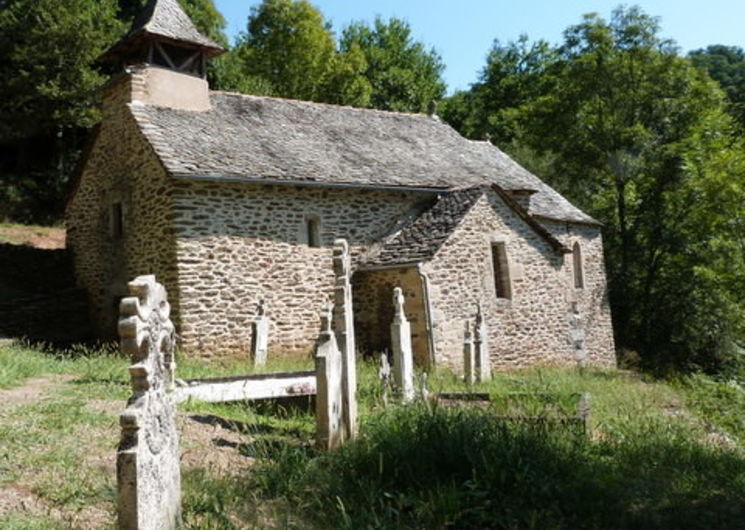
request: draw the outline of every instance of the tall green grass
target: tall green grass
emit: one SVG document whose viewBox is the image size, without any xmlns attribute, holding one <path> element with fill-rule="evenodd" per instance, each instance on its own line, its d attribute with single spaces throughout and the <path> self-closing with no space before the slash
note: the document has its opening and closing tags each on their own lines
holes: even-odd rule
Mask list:
<svg viewBox="0 0 745 530">
<path fill-rule="evenodd" d="M 623 437 L 594 441 L 567 428 L 506 422 L 489 410 L 414 406 L 390 410 L 371 419 L 359 440 L 327 455 L 286 448 L 255 472 L 256 487 L 270 498 L 279 496 L 307 518 L 307 524 L 322 528 L 738 528 L 745 516 L 745 462 L 741 454 L 696 443 L 686 428 L 647 419 L 627 427 Z"/>
</svg>

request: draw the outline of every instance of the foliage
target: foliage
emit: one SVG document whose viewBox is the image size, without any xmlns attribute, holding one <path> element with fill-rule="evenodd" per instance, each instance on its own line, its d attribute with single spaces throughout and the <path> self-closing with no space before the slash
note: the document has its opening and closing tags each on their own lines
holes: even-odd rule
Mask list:
<svg viewBox="0 0 745 530">
<path fill-rule="evenodd" d="M 249 83 L 258 84 L 261 91 L 274 95 L 298 99 L 364 106 L 369 102 L 369 88 L 360 74 L 366 65 L 358 49 L 351 49 L 344 53 L 337 53 L 334 37 L 320 12 L 306 0 L 264 0 L 260 5 L 253 7 L 248 20 L 247 32 L 241 37 L 233 53 L 237 55 L 238 71 L 248 76 Z M 250 88 L 241 86 L 240 81 L 235 84 L 237 88 Z M 266 84 L 261 87 L 259 79 Z"/>
<path fill-rule="evenodd" d="M 706 71 L 712 78 L 718 82 L 727 95 L 730 103 L 730 112 L 738 121 L 742 130 L 745 130 L 745 50 L 735 46 L 711 45 L 703 49 L 691 51 L 688 55 L 694 65 Z"/>
<path fill-rule="evenodd" d="M 97 121 L 99 115 L 93 105 L 97 89 L 105 79 L 90 65 L 121 30 L 122 26 L 115 19 L 115 3 L 111 0 L 96 2 L 73 0 L 62 2 L 51 0 L 7 0 L 0 11 L 0 173 L 4 176 L 0 190 L 0 217 L 14 217 L 18 219 L 48 221 L 59 215 L 59 199 L 64 192 L 67 180 L 75 166 L 85 129 Z"/>
<path fill-rule="evenodd" d="M 445 85 L 442 79 L 444 64 L 434 49 L 427 50 L 422 43 L 413 40 L 409 24 L 401 19 L 391 18 L 387 22 L 378 17 L 372 26 L 362 22 L 353 23 L 343 30 L 339 45 L 343 53 L 361 53 L 364 58 L 363 74 L 372 88 L 370 107 L 386 110 L 420 112 L 426 111 L 431 103 L 442 98 L 445 92 Z"/>
<path fill-rule="evenodd" d="M 659 369 L 702 367 L 716 372 L 732 361 L 736 344 L 745 340 L 742 327 L 743 300 L 740 295 L 745 269 L 741 260 L 723 259 L 722 250 L 742 256 L 742 205 L 745 200 L 743 152 L 729 120 L 723 96 L 708 76 L 679 55 L 672 41 L 660 39 L 658 21 L 635 7 L 615 9 L 609 22 L 594 14 L 586 15 L 580 24 L 567 28 L 562 45 L 552 49 L 541 41 L 530 46 L 525 38 L 506 46 L 495 44 L 479 82 L 466 94 L 457 94 L 444 116 L 471 136 L 490 132 L 526 165 L 543 171 L 542 176 L 587 212 L 602 221 L 617 347 L 638 351 L 648 367 Z"/>
<path fill-rule="evenodd" d="M 0 188 L 0 217 L 29 222 L 52 223 L 60 218 L 68 182 L 77 165 L 87 130 L 100 119 L 96 103 L 99 89 L 107 78 L 95 61 L 102 52 L 121 37 L 144 2 L 140 0 L 67 0 L 63 2 L 51 0 L 7 0 L 0 11 L 0 173 L 2 177 Z M 181 0 L 184 7 L 200 29 L 219 43 L 226 45 L 225 22 L 211 0 Z M 224 68 L 219 58 L 209 71 L 210 79 L 219 87 Z"/>
<path fill-rule="evenodd" d="M 443 117 L 464 135 L 470 138 L 481 139 L 487 134 L 499 145 L 507 144 L 514 140 L 518 134 L 517 109 L 539 96 L 552 91 L 554 79 L 547 74 L 547 69 L 556 63 L 557 51 L 544 41 L 530 43 L 527 36 L 523 35 L 517 41 L 504 44 L 496 40 L 493 44 L 478 80 L 469 91 L 459 91 L 446 101 Z"/>
</svg>

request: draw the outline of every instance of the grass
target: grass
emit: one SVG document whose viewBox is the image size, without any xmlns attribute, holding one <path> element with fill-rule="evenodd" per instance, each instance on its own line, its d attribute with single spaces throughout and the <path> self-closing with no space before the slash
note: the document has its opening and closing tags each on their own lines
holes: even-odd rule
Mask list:
<svg viewBox="0 0 745 530">
<path fill-rule="evenodd" d="M 468 387 L 447 371 L 430 377 L 429 392 L 479 391 L 491 395 L 491 408 L 434 406 L 422 404 L 382 407 L 376 365 L 363 362 L 358 368 L 361 438 L 330 454 L 313 450 L 314 418 L 306 406 L 185 403 L 183 412 L 221 422 L 240 438 L 234 450 L 257 460 L 250 472 L 222 472 L 206 466 L 183 470 L 184 527 L 197 529 L 288 528 L 739 528 L 745 516 L 745 393 L 741 386 L 698 375 L 668 382 L 616 370 L 577 370 L 546 367 L 495 375 L 493 382 Z M 48 506 L 63 512 L 64 517 L 12 513 L 0 518 L 1 528 L 73 528 L 77 517 L 94 508 L 102 512 L 104 527 L 113 521 L 115 485 L 112 463 L 118 436 L 117 415 L 129 394 L 127 363 L 110 348 L 79 348 L 54 353 L 26 345 L 0 345 L 0 388 L 12 388 L 30 377 L 65 375 L 69 378 L 46 397 L 15 407 L 0 416 L 0 485 L 23 484 Z M 217 362 L 178 360 L 177 375 L 182 378 L 233 375 L 252 371 L 243 358 Z M 590 393 L 592 408 L 587 433 L 556 423 L 531 424 L 504 420 L 504 416 L 562 417 L 575 414 L 578 395 Z M 267 372 L 312 368 L 311 359 L 270 364 Z"/>
</svg>

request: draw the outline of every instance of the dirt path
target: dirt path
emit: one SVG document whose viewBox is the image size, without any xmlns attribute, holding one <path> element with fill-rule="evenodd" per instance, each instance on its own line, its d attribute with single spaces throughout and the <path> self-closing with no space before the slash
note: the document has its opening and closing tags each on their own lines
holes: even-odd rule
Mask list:
<svg viewBox="0 0 745 530">
<path fill-rule="evenodd" d="M 74 377 L 70 375 L 53 375 L 43 377 L 28 379 L 20 386 L 9 389 L 0 390 L 0 416 L 12 409 L 21 406 L 38 402 L 40 398 L 60 389 L 63 383 L 73 379 Z"/>
</svg>

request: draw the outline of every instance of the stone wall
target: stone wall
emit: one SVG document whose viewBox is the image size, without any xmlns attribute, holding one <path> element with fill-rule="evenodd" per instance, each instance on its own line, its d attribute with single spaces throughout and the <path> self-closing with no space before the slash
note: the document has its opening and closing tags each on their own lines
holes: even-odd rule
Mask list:
<svg viewBox="0 0 745 530">
<path fill-rule="evenodd" d="M 387 191 L 371 191 L 331 188 L 263 185 L 209 181 L 178 180 L 174 195 L 174 222 L 176 229 L 181 319 L 181 348 L 206 356 L 247 353 L 251 343 L 251 324 L 258 302 L 264 299 L 271 324 L 269 353 L 310 353 L 317 335 L 318 314 L 333 292 L 332 245 L 336 238 L 347 238 L 353 258 L 383 235 L 422 198 L 419 194 Z M 314 248 L 307 243 L 306 223 L 309 218 L 320 221 L 320 247 Z"/>
<path fill-rule="evenodd" d="M 574 288 L 574 279 L 573 261 L 571 253 L 565 256 L 564 271 L 568 304 L 577 301 L 585 333 L 585 346 L 588 356 L 588 362 L 595 365 L 616 366 L 614 338 L 608 292 L 601 231 L 599 227 L 579 224 L 570 224 L 551 221 L 542 221 L 542 225 L 570 249 L 578 242 L 581 250 L 584 288 Z"/>
<path fill-rule="evenodd" d="M 489 331 L 489 346 L 493 366 L 498 369 L 522 367 L 541 362 L 574 363 L 574 351 L 571 340 L 570 317 L 571 301 L 574 297 L 569 282 L 571 278 L 571 255 L 562 256 L 501 201 L 495 194 L 488 192 L 476 204 L 432 260 L 422 267 L 428 277 L 434 341 L 437 362 L 461 371 L 465 320 L 475 320 L 477 303 L 481 303 Z M 592 363 L 609 365 L 614 363 L 612 332 L 607 315 L 600 235 L 597 228 L 587 227 L 561 236 L 565 243 L 577 238 L 585 247 L 585 263 L 586 293 L 579 293 L 576 297 L 587 322 L 602 329 L 589 331 L 587 345 Z M 491 248 L 494 242 L 504 244 L 507 252 L 512 299 L 496 298 Z"/>
<path fill-rule="evenodd" d="M 392 352 L 391 345 L 390 326 L 393 320 L 394 310 L 392 302 L 393 290 L 396 286 L 402 288 L 405 299 L 405 315 L 411 326 L 413 355 L 416 366 L 425 369 L 431 362 L 427 329 L 427 313 L 426 302 L 423 292 L 423 279 L 416 267 L 408 267 L 359 272 L 353 277 L 353 285 L 355 317 L 355 324 L 359 349 L 366 354 Z"/>
<path fill-rule="evenodd" d="M 115 338 L 118 302 L 126 293 L 126 283 L 137 275 L 155 274 L 174 295 L 173 305 L 177 308 L 178 302 L 175 278 L 175 245 L 169 223 L 171 184 L 161 164 L 141 134 L 127 105 L 133 92 L 143 81 L 136 76 L 120 76 L 104 89 L 103 120 L 66 213 L 68 246 L 73 249 L 77 282 L 88 294 L 91 319 L 100 337 Z M 115 203 L 121 204 L 122 229 L 120 237 L 113 234 Z"/>
</svg>

